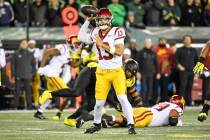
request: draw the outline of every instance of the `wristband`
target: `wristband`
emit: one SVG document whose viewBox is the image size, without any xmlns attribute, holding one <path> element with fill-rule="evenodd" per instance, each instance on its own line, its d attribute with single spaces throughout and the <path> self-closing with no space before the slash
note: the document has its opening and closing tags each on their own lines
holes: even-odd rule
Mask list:
<svg viewBox="0 0 210 140">
<path fill-rule="evenodd" d="M 115 51 L 115 47 L 110 47 L 110 51 L 109 52 L 114 55 Z"/>
<path fill-rule="evenodd" d="M 205 59 L 204 57 L 199 57 L 198 62 L 204 63 Z"/>
</svg>

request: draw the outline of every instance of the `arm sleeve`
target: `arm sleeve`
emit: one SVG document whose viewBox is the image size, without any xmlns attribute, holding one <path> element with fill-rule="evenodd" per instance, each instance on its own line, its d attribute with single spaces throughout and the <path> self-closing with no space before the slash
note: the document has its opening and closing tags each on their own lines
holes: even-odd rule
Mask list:
<svg viewBox="0 0 210 140">
<path fill-rule="evenodd" d="M 91 38 L 91 36 L 90 29 L 88 27 L 90 23 L 87 19 L 81 27 L 78 34 L 78 40 L 85 43 L 90 44 L 93 42 Z"/>
<path fill-rule="evenodd" d="M 123 44 L 124 46 L 124 40 L 126 36 L 125 34 L 125 30 L 123 28 L 119 27 L 115 30 L 114 43 L 114 45 L 119 44 Z"/>
</svg>

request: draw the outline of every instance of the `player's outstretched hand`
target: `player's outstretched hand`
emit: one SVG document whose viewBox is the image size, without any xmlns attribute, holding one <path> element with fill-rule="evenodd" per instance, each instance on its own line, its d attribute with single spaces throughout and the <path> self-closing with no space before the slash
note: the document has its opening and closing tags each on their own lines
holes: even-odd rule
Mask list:
<svg viewBox="0 0 210 140">
<path fill-rule="evenodd" d="M 202 72 L 203 74 L 204 67 L 205 67 L 203 63 L 199 62 L 197 62 L 196 65 L 193 70 L 194 74 L 199 74 L 199 76 Z"/>
</svg>

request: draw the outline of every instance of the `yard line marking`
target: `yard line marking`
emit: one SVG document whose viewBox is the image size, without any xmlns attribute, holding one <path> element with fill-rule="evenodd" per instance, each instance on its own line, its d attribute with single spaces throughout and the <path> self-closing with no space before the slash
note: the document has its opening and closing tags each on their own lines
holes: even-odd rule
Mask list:
<svg viewBox="0 0 210 140">
<path fill-rule="evenodd" d="M 167 136 L 178 138 L 207 138 L 208 137 L 209 139 L 210 135 L 210 134 L 170 134 Z"/>
<path fill-rule="evenodd" d="M 28 129 L 18 130 L 10 130 L 12 129 L 2 130 L 0 131 L 0 135 L 19 135 L 21 132 L 21 135 L 25 134 L 26 135 L 34 135 L 38 134 L 36 135 L 45 134 L 79 134 L 84 133 L 83 128 L 81 133 L 81 131 L 49 131 L 44 129 L 42 130 L 38 128 L 26 128 Z M 120 129 L 122 130 L 118 130 L 118 132 L 103 131 L 103 130 L 99 132 L 95 133 L 97 134 L 101 134 L 106 135 L 106 134 L 117 135 L 128 135 L 126 129 Z M 143 135 L 154 136 L 160 135 L 159 136 L 163 135 L 163 136 L 167 134 L 165 132 L 164 134 L 158 133 L 148 133 Z M 143 130 L 138 131 L 137 129 L 137 134 L 141 135 L 141 131 Z M 27 132 L 28 133 L 23 133 L 23 132 Z"/>
</svg>

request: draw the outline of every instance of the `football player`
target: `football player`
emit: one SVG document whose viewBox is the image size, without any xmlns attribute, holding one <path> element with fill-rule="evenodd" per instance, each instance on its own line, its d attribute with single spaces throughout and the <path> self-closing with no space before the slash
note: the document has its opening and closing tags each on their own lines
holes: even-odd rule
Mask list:
<svg viewBox="0 0 210 140">
<path fill-rule="evenodd" d="M 174 126 L 182 126 L 181 116 L 183 115 L 183 110 L 185 105 L 185 101 L 183 97 L 178 95 L 173 95 L 170 99 L 170 101 L 168 102 L 162 102 L 157 104 L 150 108 L 146 108 L 142 107 L 136 108 L 133 109 L 134 114 L 133 118 L 134 116 L 135 127 L 142 127 L 161 126 L 165 126 L 169 125 Z M 125 127 L 127 124 L 127 120 L 124 116 L 120 115 L 115 115 L 110 116 L 105 114 L 103 116 L 103 120 L 106 120 L 108 125 L 117 127 Z"/>
<path fill-rule="evenodd" d="M 209 71 L 210 69 L 210 41 L 208 41 L 205 46 L 202 50 L 200 55 L 199 60 L 196 64 L 196 65 L 193 70 L 195 74 L 202 74 L 204 70 Z M 197 119 L 202 122 L 207 119 L 208 113 L 210 106 L 210 94 L 208 91 L 207 94 L 205 98 L 203 107 L 200 113 L 199 114 Z"/>
<path fill-rule="evenodd" d="M 48 92 L 49 89 L 51 91 L 68 88 L 67 84 L 62 80 L 59 76 L 62 70 L 62 66 L 67 63 L 69 62 L 70 56 L 70 49 L 67 44 L 61 44 L 57 45 L 53 48 L 48 49 L 45 51 L 41 61 L 40 67 L 38 70 L 39 75 L 41 76 L 45 76 L 47 83 L 48 90 L 47 90 L 43 91 L 45 92 L 43 93 Z M 35 118 L 43 119 L 47 119 L 42 114 L 46 107 L 47 106 L 50 104 L 50 101 L 44 105 L 40 106 L 37 111 L 34 115 Z M 45 65 L 47 60 L 50 57 L 52 57 L 50 61 L 49 60 L 49 64 Z"/>
<path fill-rule="evenodd" d="M 67 88 L 54 91 L 50 91 L 46 92 L 39 98 L 39 102 L 42 106 L 43 103 L 44 105 L 47 100 L 57 97 L 77 97 L 81 95 L 83 96 L 83 103 L 81 107 L 75 112 L 64 120 L 64 124 L 74 127 L 76 124 L 76 120 L 79 116 L 80 118 L 81 113 L 85 111 L 89 112 L 93 110 L 94 109 L 95 101 L 95 88 L 96 78 L 95 76 L 96 68 L 98 64 L 98 58 L 94 52 L 90 51 L 89 52 L 82 60 L 85 66 L 80 72 L 80 73 L 76 79 L 74 86 L 71 88 Z M 117 107 L 119 108 L 117 103 L 114 101 L 109 100 L 112 106 L 113 105 L 116 109 Z M 53 117 L 60 119 L 61 115 L 61 112 L 59 112 L 58 114 L 57 112 L 57 117 Z"/>
<path fill-rule="evenodd" d="M 96 81 L 95 74 L 97 63 L 96 64 L 97 59 L 95 54 L 94 56 L 91 51 L 87 56 L 83 58 L 83 62 L 88 64 L 87 67 L 83 68 L 80 73 L 76 80 L 75 84 L 73 88 L 65 89 L 66 90 L 63 89 L 51 92 L 45 93 L 39 98 L 40 102 L 43 104 L 48 100 L 57 97 L 76 97 L 80 95 L 86 91 L 85 93 L 83 101 L 85 101 L 79 109 L 74 113 L 68 117 L 64 119 L 64 124 L 74 127 L 76 125 L 77 128 L 81 127 L 84 123 L 86 121 L 93 120 L 93 117 L 88 117 L 91 115 L 87 114 L 94 109 L 95 101 L 95 83 Z M 135 76 L 138 70 L 138 64 L 135 60 L 131 59 L 128 59 L 124 64 L 124 68 L 126 75 L 127 94 L 130 98 L 130 102 L 134 108 L 135 107 L 142 106 L 142 100 L 139 93 L 137 92 L 135 87 L 136 83 L 136 76 Z M 108 99 L 108 103 L 112 105 L 116 110 L 121 111 L 121 108 L 116 100 L 112 98 L 114 96 L 110 95 L 107 99 Z M 84 84 L 79 84 L 82 82 Z M 60 119 L 60 114 L 58 116 Z M 77 120 L 75 119 L 80 118 Z"/>
<path fill-rule="evenodd" d="M 112 13 L 106 8 L 100 8 L 97 13 L 96 17 L 92 16 L 87 18 L 87 19 L 82 26 L 78 34 L 78 39 L 82 42 L 89 44 L 94 42 L 94 47 L 98 55 L 99 61 L 99 65 L 96 71 L 96 93 L 95 97 L 96 99 L 96 103 L 94 109 L 94 125 L 90 128 L 86 129 L 85 133 L 93 133 L 101 129 L 101 124 L 102 110 L 104 105 L 106 101 L 107 96 L 112 84 L 118 99 L 122 107 L 122 110 L 126 117 L 128 121 L 128 134 L 136 134 L 134 127 L 134 124 L 132 107 L 127 98 L 126 93 L 126 79 L 124 71 L 122 67 L 122 56 L 124 48 L 125 30 L 121 27 L 111 27 L 112 19 Z M 97 27 L 96 27 L 90 32 L 89 26 L 90 22 L 95 19 Z"/>
</svg>

